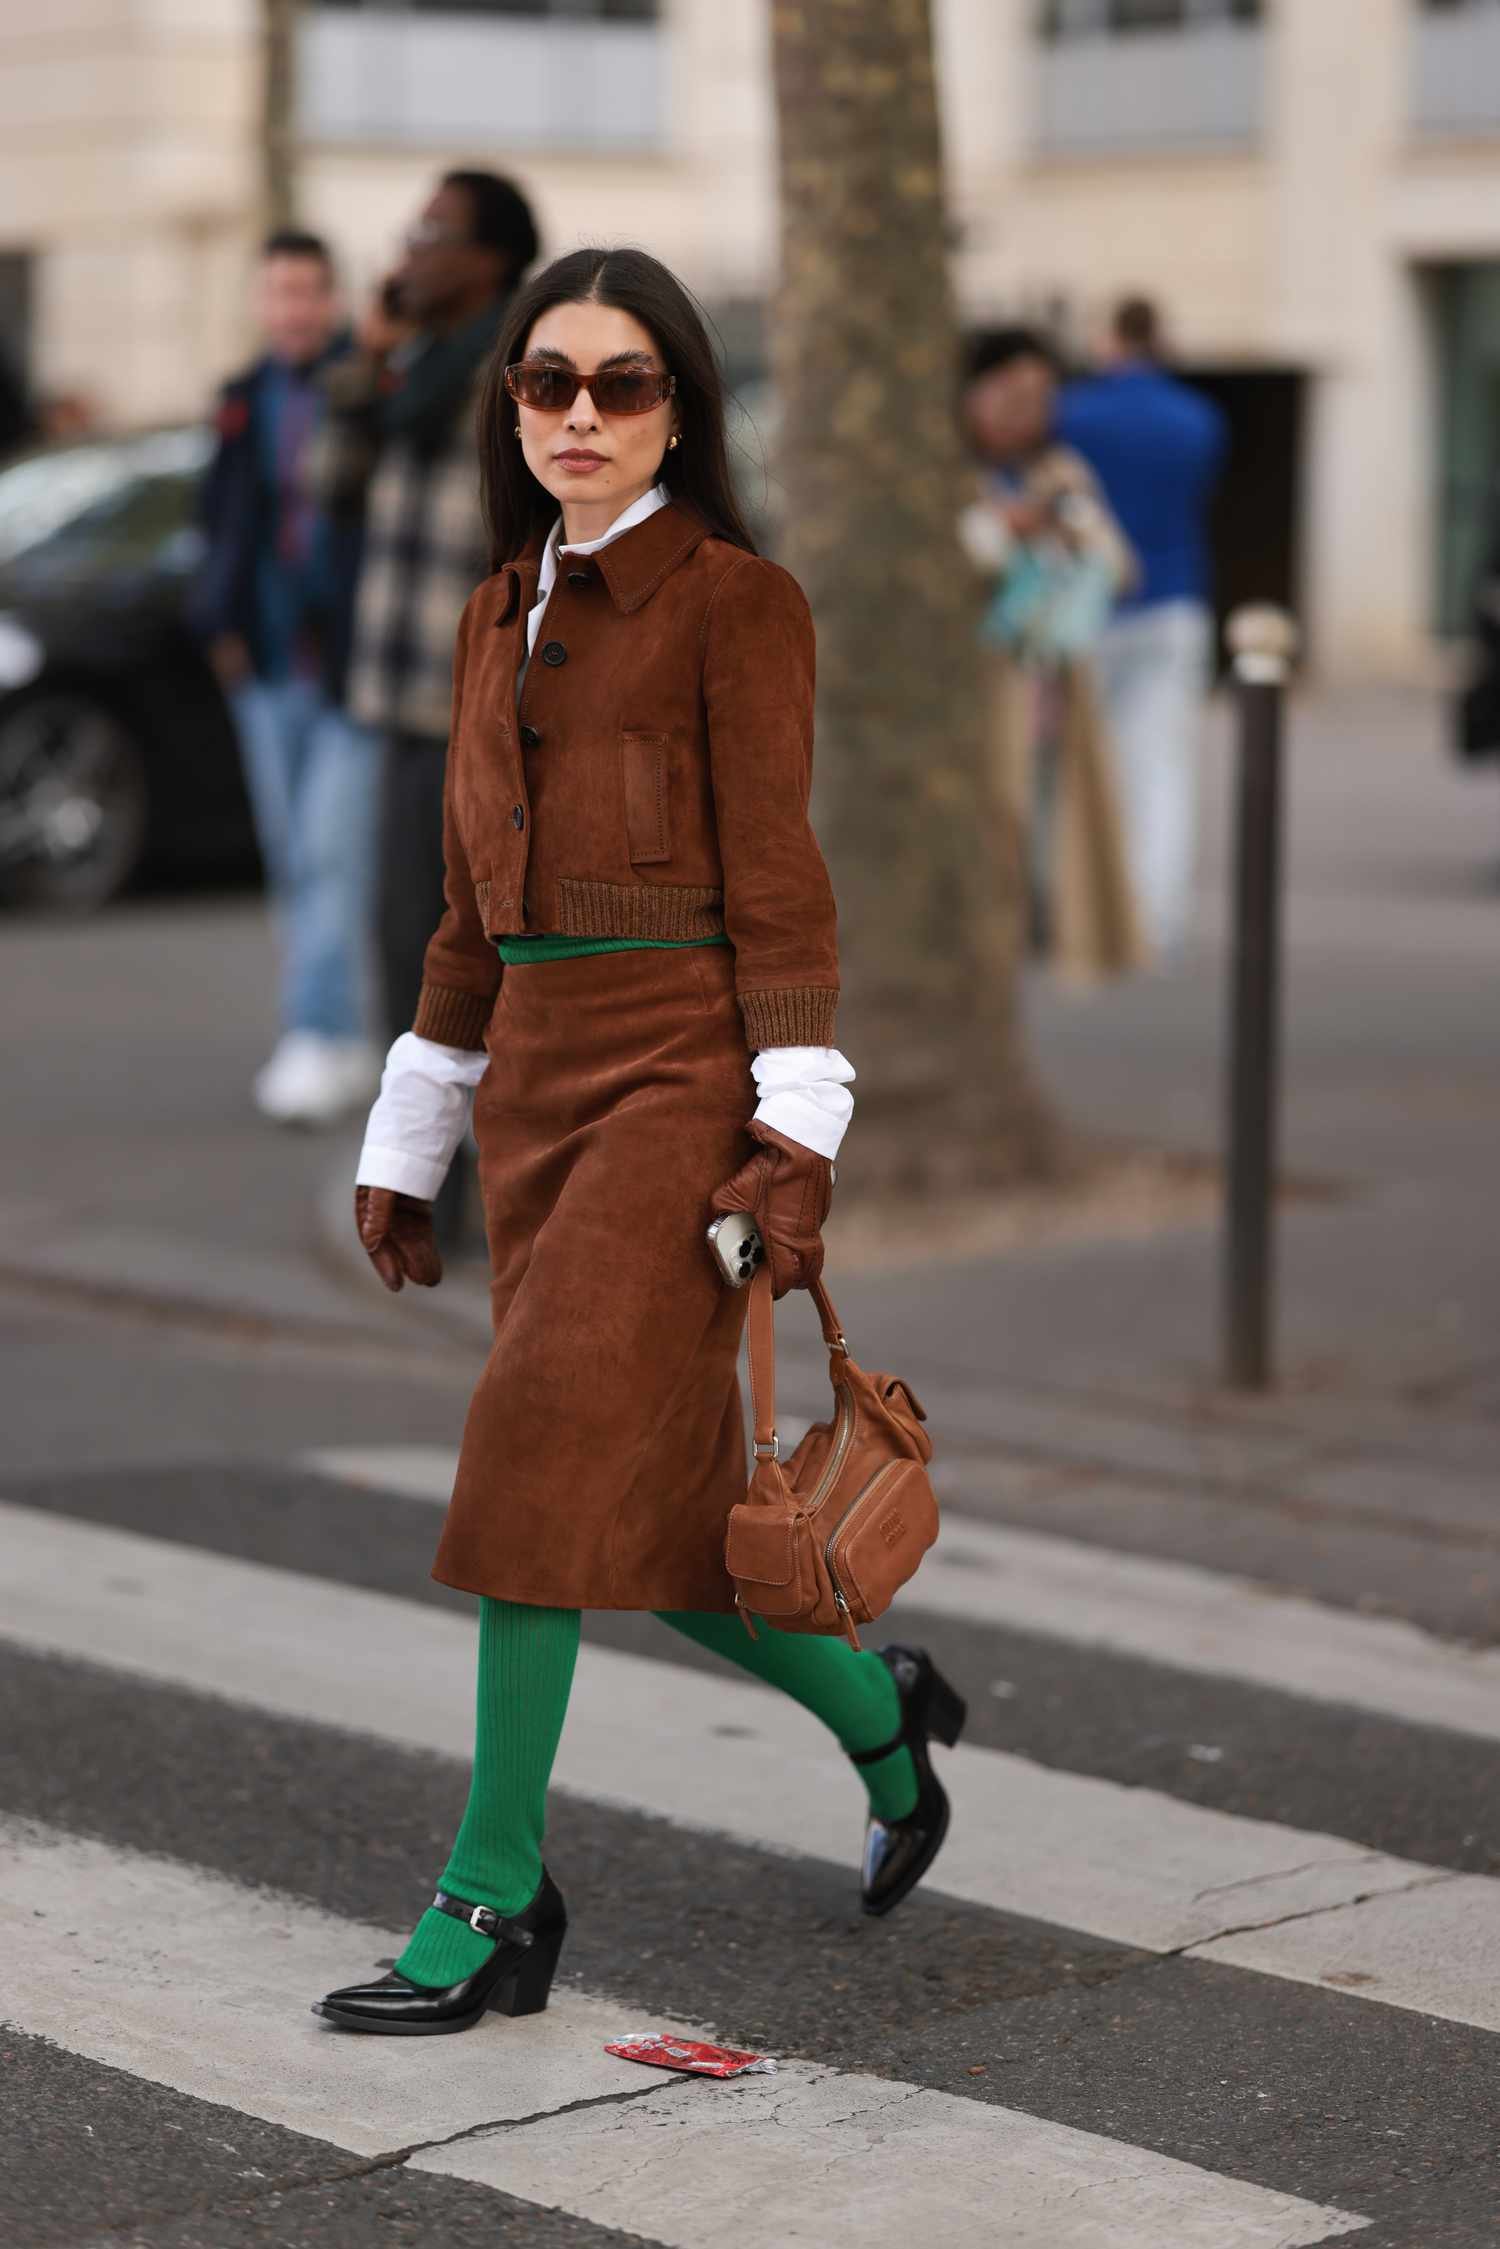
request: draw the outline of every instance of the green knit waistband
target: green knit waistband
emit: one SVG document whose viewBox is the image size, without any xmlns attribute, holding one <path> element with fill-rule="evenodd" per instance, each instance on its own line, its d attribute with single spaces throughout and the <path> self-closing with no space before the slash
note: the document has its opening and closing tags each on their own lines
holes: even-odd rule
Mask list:
<svg viewBox="0 0 1500 2249">
<path fill-rule="evenodd" d="M 607 953 L 640 950 L 683 949 L 707 945 L 726 945 L 730 941 L 725 933 L 719 932 L 707 936 L 677 940 L 658 940 L 610 937 L 582 937 L 553 933 L 543 933 L 532 936 L 509 935 L 494 940 L 502 962 L 508 966 Z"/>
</svg>

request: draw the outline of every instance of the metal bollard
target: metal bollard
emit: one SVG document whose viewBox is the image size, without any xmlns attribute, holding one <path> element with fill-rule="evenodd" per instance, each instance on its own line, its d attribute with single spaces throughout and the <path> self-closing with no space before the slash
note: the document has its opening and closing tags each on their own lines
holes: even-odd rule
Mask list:
<svg viewBox="0 0 1500 2249">
<path fill-rule="evenodd" d="M 1225 1279 L 1224 1376 L 1229 1386 L 1257 1391 L 1269 1388 L 1272 1372 L 1272 1233 L 1279 1059 L 1280 871 L 1282 728 L 1285 688 L 1300 637 L 1294 619 L 1276 607 L 1254 606 L 1237 609 L 1226 628 L 1240 707 L 1232 954 Z"/>
</svg>

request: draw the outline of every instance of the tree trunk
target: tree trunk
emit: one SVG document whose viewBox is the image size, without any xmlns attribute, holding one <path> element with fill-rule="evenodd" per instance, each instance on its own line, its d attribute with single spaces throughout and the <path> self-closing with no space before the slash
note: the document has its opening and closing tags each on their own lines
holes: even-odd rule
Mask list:
<svg viewBox="0 0 1500 2249">
<path fill-rule="evenodd" d="M 298 0 L 262 0 L 262 67 L 260 129 L 261 202 L 266 229 L 270 230 L 296 224 L 296 91 L 295 76 Z"/>
<path fill-rule="evenodd" d="M 1025 1062 L 1014 1002 L 1021 933 L 1018 849 L 991 784 L 979 623 L 981 588 L 956 539 L 966 479 L 956 413 L 960 341 L 947 267 L 942 166 L 929 0 L 772 0 L 772 41 L 780 136 L 781 270 L 773 353 L 784 422 L 780 465 L 787 501 L 786 561 L 809 595 L 818 631 L 818 820 L 838 888 L 845 987 L 840 1036 L 860 1070 L 860 1150 L 849 1184 L 872 1193 L 984 1185 L 1050 1167 L 1058 1133 Z"/>
</svg>

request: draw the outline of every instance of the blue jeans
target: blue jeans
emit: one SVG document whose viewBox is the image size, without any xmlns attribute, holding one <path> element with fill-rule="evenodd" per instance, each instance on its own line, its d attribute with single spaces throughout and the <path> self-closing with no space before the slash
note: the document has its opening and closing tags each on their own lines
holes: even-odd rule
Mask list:
<svg viewBox="0 0 1500 2249">
<path fill-rule="evenodd" d="M 369 973 L 379 768 L 376 738 L 329 702 L 311 681 L 270 682 L 256 680 L 241 686 L 232 697 L 248 792 L 280 930 L 283 960 L 280 1000 L 281 1028 L 339 1038 L 363 1037 L 369 1024 Z"/>
<path fill-rule="evenodd" d="M 1208 607 L 1189 601 L 1171 601 L 1124 613 L 1109 624 L 1094 650 L 1097 676 L 1113 740 L 1127 852 L 1137 903 L 1154 950 L 1169 954 L 1186 936 L 1192 901 L 1203 710 L 1211 679 L 1214 622 Z"/>
</svg>

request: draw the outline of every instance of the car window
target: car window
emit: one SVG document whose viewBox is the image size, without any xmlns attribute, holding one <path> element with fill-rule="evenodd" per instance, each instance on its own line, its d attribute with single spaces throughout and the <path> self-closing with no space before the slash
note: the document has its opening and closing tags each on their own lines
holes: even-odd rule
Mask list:
<svg viewBox="0 0 1500 2249">
<path fill-rule="evenodd" d="M 145 564 L 173 545 L 192 521 L 196 488 L 212 442 L 205 430 L 187 429 L 62 449 L 29 457 L 0 474 L 0 560 L 69 567 L 83 555 L 103 567 Z"/>
</svg>

